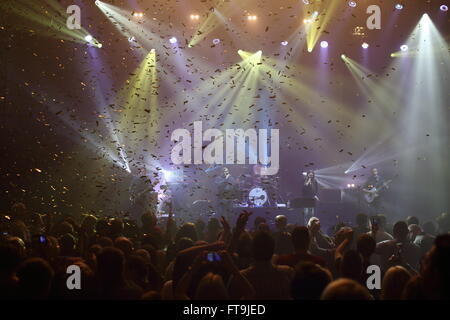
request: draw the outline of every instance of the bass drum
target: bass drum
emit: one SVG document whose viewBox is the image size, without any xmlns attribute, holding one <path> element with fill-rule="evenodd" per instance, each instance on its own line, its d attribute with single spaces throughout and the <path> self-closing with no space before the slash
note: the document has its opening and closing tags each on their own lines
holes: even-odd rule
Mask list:
<svg viewBox="0 0 450 320">
<path fill-rule="evenodd" d="M 267 203 L 268 199 L 268 195 L 266 191 L 262 188 L 260 187 L 255 187 L 250 190 L 249 195 L 249 204 L 254 207 L 261 207 L 265 205 Z"/>
</svg>

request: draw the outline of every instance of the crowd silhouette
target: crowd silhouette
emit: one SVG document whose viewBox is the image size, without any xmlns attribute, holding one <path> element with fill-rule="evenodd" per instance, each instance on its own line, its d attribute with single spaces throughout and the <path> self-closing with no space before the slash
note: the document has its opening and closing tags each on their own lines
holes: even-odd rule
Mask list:
<svg viewBox="0 0 450 320">
<path fill-rule="evenodd" d="M 24 203 L 16 203 L 1 217 L 0 266 L 0 299 L 109 299 L 180 300 L 234 300 L 245 299 L 268 300 L 403 300 L 448 299 L 450 295 L 450 217 L 446 212 L 432 220 L 421 223 L 416 216 L 389 225 L 384 215 L 370 217 L 362 213 L 357 215 L 353 225 L 337 225 L 329 236 L 321 228 L 320 220 L 313 216 L 306 226 L 291 225 L 285 215 L 277 216 L 273 223 L 261 217 L 255 218 L 253 226 L 247 226 L 251 212 L 243 211 L 232 226 L 224 217 L 180 223 L 176 223 L 170 210 L 168 218 L 157 218 L 157 213 L 151 210 L 142 215 L 139 225 L 128 219 L 115 217 L 109 218 L 87 214 L 77 217 L 61 214 L 39 214 L 28 209 Z M 81 289 L 69 289 L 67 267 L 77 265 L 81 271 Z M 379 266 L 381 287 L 368 287 L 368 267 Z"/>
</svg>

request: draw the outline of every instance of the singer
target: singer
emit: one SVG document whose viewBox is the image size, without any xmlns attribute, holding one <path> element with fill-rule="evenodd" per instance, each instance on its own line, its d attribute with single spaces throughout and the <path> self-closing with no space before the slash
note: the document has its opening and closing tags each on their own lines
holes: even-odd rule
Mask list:
<svg viewBox="0 0 450 320">
<path fill-rule="evenodd" d="M 303 198 L 306 198 L 313 199 L 312 204 L 313 202 L 312 207 L 304 208 L 304 225 L 308 225 L 307 224 L 310 218 L 314 216 L 315 206 L 315 204 L 318 199 L 318 184 L 316 178 L 315 180 L 315 175 L 314 171 L 310 170 L 311 171 L 308 171 L 303 184 L 302 192 Z"/>
</svg>

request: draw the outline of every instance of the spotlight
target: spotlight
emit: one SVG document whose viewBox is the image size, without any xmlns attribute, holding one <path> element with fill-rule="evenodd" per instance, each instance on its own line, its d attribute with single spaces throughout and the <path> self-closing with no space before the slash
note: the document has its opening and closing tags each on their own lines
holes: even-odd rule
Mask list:
<svg viewBox="0 0 450 320">
<path fill-rule="evenodd" d="M 341 54 L 341 58 L 345 60 L 346 59 L 346 55 L 345 54 Z"/>
<path fill-rule="evenodd" d="M 169 40 L 170 43 L 173 44 L 177 43 L 177 41 L 178 41 L 176 37 L 171 37 Z"/>
<path fill-rule="evenodd" d="M 350 1 L 349 0 L 348 5 L 353 8 L 357 6 L 357 3 L 354 1 Z"/>
<path fill-rule="evenodd" d="M 100 5 L 100 1 L 98 0 L 96 0 L 95 3 L 95 5 L 99 6 Z"/>
<path fill-rule="evenodd" d="M 150 53 L 154 54 L 156 51 L 154 48 L 150 50 Z"/>
<path fill-rule="evenodd" d="M 310 19 L 304 19 L 303 22 L 304 24 L 308 24 L 312 22 L 312 20 Z"/>
<path fill-rule="evenodd" d="M 303 176 L 307 176 L 307 172 L 302 172 L 302 174 Z"/>
<path fill-rule="evenodd" d="M 237 54 L 241 54 L 243 51 L 239 49 L 237 52 L 239 53 Z"/>
<path fill-rule="evenodd" d="M 248 18 L 249 21 L 253 21 L 257 20 L 257 16 L 255 15 L 249 15 Z"/>
<path fill-rule="evenodd" d="M 395 9 L 400 10 L 404 9 L 403 8 L 403 5 L 399 3 L 395 5 Z"/>
<path fill-rule="evenodd" d="M 405 44 L 406 45 L 402 45 L 400 48 L 400 50 L 404 52 L 408 51 L 408 49 L 409 49 L 407 45 Z"/>
<path fill-rule="evenodd" d="M 220 39 L 216 38 L 217 39 L 213 39 L 213 41 L 212 41 L 214 45 L 218 45 L 220 43 Z"/>
<path fill-rule="evenodd" d="M 100 43 L 98 43 L 97 46 L 98 48 L 102 48 L 103 45 Z"/>
<path fill-rule="evenodd" d="M 92 35 L 86 35 L 88 36 L 84 36 L 86 37 L 84 38 L 86 42 L 90 42 L 89 43 L 93 41 L 93 39 Z"/>
<path fill-rule="evenodd" d="M 351 188 L 351 184 L 347 184 L 347 188 Z"/>
<path fill-rule="evenodd" d="M 308 5 L 309 4 L 310 4 L 309 0 L 302 0 L 304 4 Z"/>
<path fill-rule="evenodd" d="M 167 183 L 168 182 L 171 182 L 173 179 L 175 175 L 174 172 L 166 170 L 163 169 L 162 171 L 165 179 Z"/>
<path fill-rule="evenodd" d="M 288 45 L 288 41 L 282 41 L 281 44 L 283 46 L 287 46 Z"/>
<path fill-rule="evenodd" d="M 369 46 L 369 44 L 365 42 L 362 44 L 362 48 L 365 49 L 367 49 Z"/>
<path fill-rule="evenodd" d="M 448 11 L 448 6 L 446 5 L 441 5 L 440 8 L 440 10 L 445 12 Z"/>
<path fill-rule="evenodd" d="M 195 14 L 191 14 L 190 17 L 191 20 L 199 20 L 200 16 Z"/>
<path fill-rule="evenodd" d="M 133 15 L 135 17 L 143 17 L 144 14 L 141 12 L 134 12 Z"/>
<path fill-rule="evenodd" d="M 327 41 L 321 41 L 320 46 L 323 48 L 327 48 L 329 44 L 328 43 Z"/>
</svg>

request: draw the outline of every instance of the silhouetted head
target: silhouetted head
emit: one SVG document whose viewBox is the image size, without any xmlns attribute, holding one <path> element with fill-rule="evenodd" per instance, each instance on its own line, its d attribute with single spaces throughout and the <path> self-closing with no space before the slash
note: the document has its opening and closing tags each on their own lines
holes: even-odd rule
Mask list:
<svg viewBox="0 0 450 320">
<path fill-rule="evenodd" d="M 417 217 L 413 216 L 408 216 L 406 220 L 406 222 L 408 226 L 413 224 L 418 225 L 419 225 L 419 219 Z"/>
<path fill-rule="evenodd" d="M 402 294 L 406 285 L 411 278 L 411 274 L 404 267 L 400 266 L 395 266 L 388 269 L 385 274 L 383 278 L 382 286 L 381 299 L 384 300 L 399 300 L 402 298 Z"/>
<path fill-rule="evenodd" d="M 376 242 L 374 238 L 367 234 L 362 234 L 359 238 L 357 242 L 357 250 L 363 257 L 367 259 L 375 252 L 376 246 Z"/>
<path fill-rule="evenodd" d="M 395 223 L 393 229 L 393 234 L 394 238 L 401 241 L 405 241 L 407 238 L 409 232 L 408 227 L 406 222 L 402 221 L 399 221 Z"/>
<path fill-rule="evenodd" d="M 373 300 L 373 298 L 370 294 L 368 290 L 360 284 L 354 280 L 343 278 L 334 281 L 329 284 L 322 293 L 321 300 Z"/>
<path fill-rule="evenodd" d="M 332 280 L 331 273 L 327 270 L 314 263 L 306 262 L 307 263 L 302 263 L 296 266 L 295 271 L 295 275 L 291 283 L 291 295 L 294 300 L 319 300 L 321 295 L 323 291 L 326 287 Z"/>
<path fill-rule="evenodd" d="M 133 244 L 131 240 L 125 237 L 117 237 L 114 242 L 114 246 L 122 251 L 125 257 L 127 257 L 132 253 L 134 249 Z"/>
<path fill-rule="evenodd" d="M 275 241 L 269 233 L 262 231 L 258 231 L 255 235 L 253 239 L 252 245 L 252 249 L 253 257 L 255 261 L 270 261 L 274 252 L 275 245 Z"/>
<path fill-rule="evenodd" d="M 275 218 L 275 225 L 278 230 L 284 230 L 286 228 L 287 224 L 287 217 L 284 215 L 277 215 Z"/>
<path fill-rule="evenodd" d="M 98 273 L 102 279 L 116 282 L 122 280 L 124 268 L 124 256 L 121 250 L 111 247 L 105 247 L 97 256 L 97 267 Z"/>
<path fill-rule="evenodd" d="M 229 299 L 228 293 L 222 277 L 221 275 L 209 272 L 201 279 L 197 287 L 194 300 L 225 300 Z"/>
<path fill-rule="evenodd" d="M 303 226 L 299 226 L 299 227 L 294 228 L 291 235 L 294 248 L 296 251 L 301 250 L 308 250 L 310 243 L 310 236 L 308 228 Z"/>
<path fill-rule="evenodd" d="M 41 258 L 29 258 L 22 263 L 17 272 L 17 276 L 19 279 L 19 290 L 22 298 L 43 299 L 48 297 L 51 287 L 52 281 L 54 276 L 54 272 L 48 262 Z"/>
<path fill-rule="evenodd" d="M 186 223 L 182 225 L 178 231 L 175 238 L 177 240 L 176 241 L 184 237 L 190 238 L 192 241 L 196 242 L 198 239 L 196 228 L 194 224 L 192 223 Z"/>
</svg>

